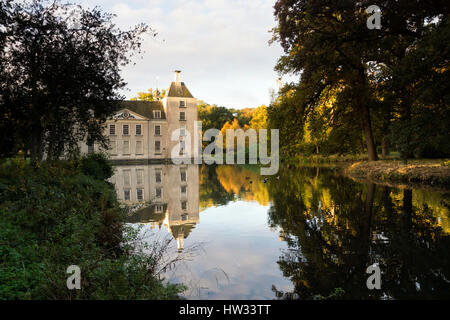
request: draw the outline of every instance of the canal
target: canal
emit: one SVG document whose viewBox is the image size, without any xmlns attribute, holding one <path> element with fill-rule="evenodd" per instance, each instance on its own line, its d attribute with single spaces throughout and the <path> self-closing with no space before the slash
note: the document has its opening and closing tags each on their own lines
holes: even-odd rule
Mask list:
<svg viewBox="0 0 450 320">
<path fill-rule="evenodd" d="M 189 299 L 319 299 L 333 298 L 354 299 L 429 299 L 450 298 L 450 194 L 449 190 L 405 189 L 356 181 L 342 175 L 338 169 L 322 168 L 280 168 L 278 175 L 264 178 L 256 166 L 153 165 L 116 166 L 111 182 L 115 184 L 119 200 L 131 206 L 138 206 L 129 217 L 129 223 L 140 226 L 150 242 L 169 237 L 173 240 L 171 252 L 182 255 L 188 252 L 183 259 L 164 274 L 167 281 L 184 283 L 187 287 L 184 296 Z M 369 276 L 366 272 L 367 267 L 376 263 L 381 271 L 381 289 L 369 290 L 365 282 Z"/>
</svg>

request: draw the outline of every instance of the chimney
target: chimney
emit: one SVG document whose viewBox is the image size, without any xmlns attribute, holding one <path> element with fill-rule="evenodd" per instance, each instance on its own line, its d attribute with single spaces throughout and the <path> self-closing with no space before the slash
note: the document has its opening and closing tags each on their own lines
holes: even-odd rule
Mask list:
<svg viewBox="0 0 450 320">
<path fill-rule="evenodd" d="M 181 82 L 180 77 L 181 70 L 180 72 L 180 70 L 176 70 L 174 71 L 175 75 L 175 82 L 177 82 L 177 83 Z"/>
</svg>

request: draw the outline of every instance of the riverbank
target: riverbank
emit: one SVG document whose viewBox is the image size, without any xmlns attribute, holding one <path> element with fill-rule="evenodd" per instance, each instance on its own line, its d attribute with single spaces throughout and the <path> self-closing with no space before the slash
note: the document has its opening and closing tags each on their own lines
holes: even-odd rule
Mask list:
<svg viewBox="0 0 450 320">
<path fill-rule="evenodd" d="M 178 299 L 180 294 L 184 289 L 183 285 L 164 283 L 159 276 L 164 267 L 168 241 L 148 243 L 142 242 L 137 230 L 125 224 L 126 210 L 122 209 L 116 197 L 114 186 L 107 181 L 113 172 L 108 160 L 100 155 L 94 154 L 81 159 L 43 163 L 38 169 L 22 159 L 13 159 L 3 162 L 0 167 L 0 300 L 11 299 L 65 300 L 78 299 L 88 300 L 117 299 Z M 79 289 L 71 290 L 67 287 L 67 279 L 71 275 L 65 272 L 71 264 L 79 267 L 81 280 Z"/>
<path fill-rule="evenodd" d="M 370 161 L 359 161 L 349 164 L 344 165 L 344 172 L 351 177 L 358 179 L 363 179 L 372 181 L 378 183 L 387 183 L 411 185 L 427 185 L 446 189 L 450 188 L 450 164 L 448 160 L 429 160 L 420 159 L 416 160 L 409 160 L 406 164 L 401 160 L 383 160 L 368 162 Z"/>
</svg>

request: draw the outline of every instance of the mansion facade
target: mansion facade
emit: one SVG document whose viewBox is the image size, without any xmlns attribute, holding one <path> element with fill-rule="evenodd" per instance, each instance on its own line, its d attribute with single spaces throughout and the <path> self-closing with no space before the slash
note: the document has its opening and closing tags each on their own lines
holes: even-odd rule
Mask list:
<svg viewBox="0 0 450 320">
<path fill-rule="evenodd" d="M 171 153 L 174 147 L 178 145 L 180 149 L 180 156 L 187 153 L 194 154 L 194 146 L 193 139 L 190 145 L 191 150 L 186 150 L 186 136 L 194 137 L 194 123 L 198 120 L 197 109 L 197 100 L 190 92 L 184 82 L 180 80 L 180 71 L 176 70 L 175 79 L 171 84 L 164 97 L 155 101 L 123 101 L 118 104 L 118 108 L 113 117 L 106 121 L 106 135 L 109 139 L 110 146 L 108 153 L 112 161 L 147 160 L 165 160 L 171 158 Z M 84 142 L 80 147 L 82 153 L 100 152 L 98 144 L 89 146 Z M 175 141 L 171 140 L 172 132 L 179 130 Z"/>
</svg>

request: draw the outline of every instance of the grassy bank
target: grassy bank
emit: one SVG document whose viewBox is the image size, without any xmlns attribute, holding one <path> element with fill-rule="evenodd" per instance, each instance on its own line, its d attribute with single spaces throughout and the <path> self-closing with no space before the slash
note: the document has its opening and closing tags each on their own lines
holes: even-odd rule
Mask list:
<svg viewBox="0 0 450 320">
<path fill-rule="evenodd" d="M 353 155 L 327 155 L 329 156 L 321 155 L 304 155 L 298 156 L 294 158 L 284 158 L 282 159 L 284 163 L 289 164 L 305 166 L 314 166 L 321 165 L 339 166 L 343 165 L 345 166 L 352 163 L 363 161 L 368 161 L 368 157 L 367 154 L 357 154 Z M 383 160 L 394 160 L 399 159 L 399 153 L 393 152 Z"/>
<path fill-rule="evenodd" d="M 416 160 L 408 160 L 407 164 L 400 160 L 383 160 L 372 162 L 364 161 L 360 161 L 350 164 L 345 167 L 345 172 L 352 177 L 366 179 L 376 182 L 385 182 L 409 184 L 422 184 L 446 188 L 450 188 L 450 162 L 445 160 L 429 160 L 420 159 Z"/>
<path fill-rule="evenodd" d="M 87 158 L 65 162 L 43 164 L 39 169 L 34 168 L 21 159 L 4 162 L 0 167 L 0 299 L 176 299 L 183 288 L 179 285 L 165 284 L 160 280 L 158 274 L 161 269 L 160 261 L 164 252 L 160 250 L 150 250 L 139 238 L 137 232 L 124 224 L 125 214 L 117 201 L 114 187 L 105 180 L 112 174 L 112 169 L 104 158 L 94 155 Z M 69 276 L 66 272 L 69 265 L 78 265 L 81 270 L 81 290 L 68 290 L 66 283 Z"/>
</svg>

